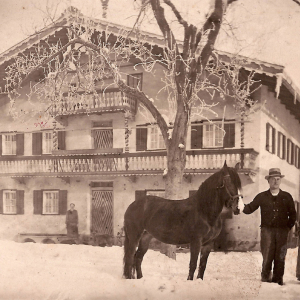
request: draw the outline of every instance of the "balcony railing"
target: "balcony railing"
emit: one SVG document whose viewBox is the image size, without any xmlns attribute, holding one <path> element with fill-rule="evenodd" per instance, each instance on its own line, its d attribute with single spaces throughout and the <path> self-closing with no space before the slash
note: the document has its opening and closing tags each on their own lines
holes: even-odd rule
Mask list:
<svg viewBox="0 0 300 300">
<path fill-rule="evenodd" d="M 0 161 L 0 176 L 50 176 L 80 174 L 118 173 L 127 174 L 161 174 L 167 166 L 167 159 L 165 150 L 160 152 L 151 152 L 129 153 L 102 155 L 84 155 L 64 156 L 50 156 L 46 158 L 40 157 L 23 157 L 7 158 L 3 157 Z M 187 151 L 185 173 L 195 173 L 210 172 L 222 168 L 225 160 L 228 166 L 234 166 L 239 162 L 243 170 L 255 170 L 255 162 L 257 154 L 253 149 L 232 149 L 228 150 L 205 150 Z"/>
<path fill-rule="evenodd" d="M 133 114 L 137 113 L 136 112 L 137 106 L 137 100 L 117 90 L 115 91 L 111 91 L 101 92 L 97 94 L 84 94 L 68 95 L 63 97 L 52 104 L 52 114 L 56 116 L 59 115 L 63 115 L 74 114 L 84 112 L 110 111 L 121 110 L 127 110 Z"/>
</svg>

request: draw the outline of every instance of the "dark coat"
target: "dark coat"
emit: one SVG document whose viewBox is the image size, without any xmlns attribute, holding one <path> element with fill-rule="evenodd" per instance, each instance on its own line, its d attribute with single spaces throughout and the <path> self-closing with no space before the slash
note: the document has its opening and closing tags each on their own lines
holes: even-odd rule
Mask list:
<svg viewBox="0 0 300 300">
<path fill-rule="evenodd" d="M 74 211 L 68 210 L 66 214 L 66 224 L 69 225 L 78 225 L 78 214 L 77 210 L 72 210 Z"/>
<path fill-rule="evenodd" d="M 275 197 L 271 194 L 270 190 L 268 190 L 258 194 L 253 201 L 246 205 L 243 211 L 246 214 L 251 214 L 260 207 L 261 211 L 261 227 L 287 227 L 291 229 L 294 225 L 296 220 L 296 212 L 294 202 L 292 196 L 288 193 L 284 191 L 280 190 L 278 195 Z"/>
</svg>

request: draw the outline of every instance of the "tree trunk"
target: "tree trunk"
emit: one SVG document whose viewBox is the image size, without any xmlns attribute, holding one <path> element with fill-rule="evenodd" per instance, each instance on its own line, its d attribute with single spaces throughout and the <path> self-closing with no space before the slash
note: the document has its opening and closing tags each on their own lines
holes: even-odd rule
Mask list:
<svg viewBox="0 0 300 300">
<path fill-rule="evenodd" d="M 167 155 L 168 163 L 168 171 L 165 180 L 165 197 L 174 201 L 186 198 L 187 195 L 184 194 L 183 183 L 183 178 L 186 160 L 186 141 L 188 122 L 187 123 L 188 117 L 186 111 L 182 110 L 181 114 L 177 114 L 176 122 L 178 123 L 176 127 L 174 125 L 174 130 L 176 130 L 172 135 L 172 139 L 169 146 Z M 176 259 L 176 245 L 172 245 L 162 244 L 160 252 L 166 255 L 171 258 Z"/>
</svg>

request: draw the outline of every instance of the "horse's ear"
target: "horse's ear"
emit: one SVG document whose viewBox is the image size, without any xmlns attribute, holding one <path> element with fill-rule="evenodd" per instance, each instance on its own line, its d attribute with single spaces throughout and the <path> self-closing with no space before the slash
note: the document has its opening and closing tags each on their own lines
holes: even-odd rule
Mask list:
<svg viewBox="0 0 300 300">
<path fill-rule="evenodd" d="M 241 167 L 241 165 L 239 161 L 235 166 L 235 170 L 238 171 Z"/>
<path fill-rule="evenodd" d="M 227 165 L 226 160 L 225 160 L 223 168 L 223 171 L 225 175 L 228 174 L 228 169 Z"/>
</svg>

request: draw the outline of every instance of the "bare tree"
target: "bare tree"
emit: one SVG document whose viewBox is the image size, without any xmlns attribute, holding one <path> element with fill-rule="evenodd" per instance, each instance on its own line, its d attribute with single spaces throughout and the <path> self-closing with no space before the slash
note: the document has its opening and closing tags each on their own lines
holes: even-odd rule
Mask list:
<svg viewBox="0 0 300 300">
<path fill-rule="evenodd" d="M 240 82 L 238 74 L 242 63 L 238 60 L 230 66 L 226 65 L 220 61 L 214 47 L 227 6 L 232 1 L 212 0 L 212 6 L 202 27 L 198 28 L 183 18 L 180 12 L 171 0 L 142 0 L 139 7 L 140 12 L 134 27 L 130 30 L 123 28 L 115 35 L 100 28 L 96 21 L 85 17 L 74 8 L 70 8 L 65 15 L 65 22 L 52 24 L 63 29 L 68 39 L 63 42 L 46 42 L 33 48 L 30 54 L 21 54 L 16 57 L 14 63 L 8 66 L 6 74 L 6 92 L 11 100 L 12 106 L 21 94 L 20 90 L 25 84 L 30 83 L 30 90 L 27 95 L 30 101 L 35 98 L 47 105 L 46 110 L 52 118 L 73 106 L 79 106 L 88 110 L 90 106 L 88 101 L 103 101 L 104 94 L 99 94 L 96 84 L 106 87 L 106 79 L 112 77 L 113 81 L 128 99 L 136 99 L 150 115 L 159 128 L 163 137 L 167 152 L 167 168 L 164 173 L 166 197 L 170 199 L 179 199 L 183 197 L 182 192 L 183 177 L 186 161 L 186 151 L 187 133 L 192 113 L 197 113 L 201 114 L 203 110 L 212 109 L 212 104 L 205 103 L 200 93 L 204 91 L 214 99 L 215 93 L 234 99 L 238 114 L 245 115 L 253 109 L 255 102 L 251 98 L 253 82 L 253 74 L 244 82 Z M 165 66 L 165 90 L 168 94 L 168 101 L 172 114 L 167 118 L 158 110 L 153 100 L 138 88 L 133 88 L 127 85 L 122 76 L 121 66 L 132 59 L 136 59 L 146 72 L 152 72 L 157 62 Z M 146 11 L 152 13 L 164 39 L 165 45 L 160 47 L 159 54 L 147 41 L 146 36 L 138 29 Z M 183 40 L 179 41 L 174 34 L 165 13 L 166 8 L 170 9 L 183 30 Z M 168 248 L 169 256 L 175 256 L 174 248 Z M 40 78 L 38 82 L 31 81 L 34 74 Z"/>
</svg>

